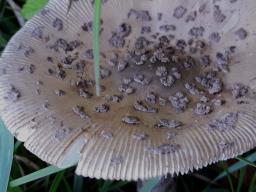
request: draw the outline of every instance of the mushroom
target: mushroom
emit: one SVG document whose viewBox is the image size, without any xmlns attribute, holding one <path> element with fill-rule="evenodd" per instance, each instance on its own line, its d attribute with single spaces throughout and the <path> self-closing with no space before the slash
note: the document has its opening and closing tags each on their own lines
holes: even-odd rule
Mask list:
<svg viewBox="0 0 256 192">
<path fill-rule="evenodd" d="M 19 140 L 24 142 L 26 148 L 43 160 L 58 167 L 66 167 L 78 162 L 76 174 L 97 178 L 132 180 L 145 179 L 168 174 L 184 174 L 221 160 L 226 160 L 248 151 L 256 146 L 256 98 L 255 81 L 256 75 L 255 62 L 255 24 L 253 19 L 256 15 L 254 0 L 222 1 L 204 1 L 134 0 L 104 1 L 102 8 L 101 37 L 101 96 L 96 96 L 94 90 L 92 39 L 92 2 L 82 0 L 74 1 L 68 13 L 69 0 L 50 0 L 47 6 L 23 27 L 11 40 L 2 55 L 0 62 L 0 107 L 1 117 L 9 130 Z"/>
</svg>

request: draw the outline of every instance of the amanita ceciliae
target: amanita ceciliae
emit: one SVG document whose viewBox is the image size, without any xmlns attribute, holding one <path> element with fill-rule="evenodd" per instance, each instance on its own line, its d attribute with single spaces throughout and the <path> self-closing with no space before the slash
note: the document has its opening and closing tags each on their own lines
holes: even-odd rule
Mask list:
<svg viewBox="0 0 256 192">
<path fill-rule="evenodd" d="M 0 105 L 1 117 L 7 127 L 16 138 L 24 142 L 25 147 L 44 161 L 59 167 L 66 167 L 78 162 L 76 172 L 81 175 L 98 178 L 132 180 L 145 179 L 168 174 L 184 174 L 212 163 L 234 157 L 256 147 L 256 69 L 255 65 L 256 55 L 255 30 L 256 4 L 255 0 L 171 0 L 113 0 L 103 1 L 102 9 L 101 36 L 101 94 L 98 98 L 95 94 L 92 45 L 92 2 L 87 0 L 75 0 L 68 12 L 69 0 L 50 0 L 47 6 L 24 26 L 11 40 L 2 55 L 0 62 Z"/>
</svg>

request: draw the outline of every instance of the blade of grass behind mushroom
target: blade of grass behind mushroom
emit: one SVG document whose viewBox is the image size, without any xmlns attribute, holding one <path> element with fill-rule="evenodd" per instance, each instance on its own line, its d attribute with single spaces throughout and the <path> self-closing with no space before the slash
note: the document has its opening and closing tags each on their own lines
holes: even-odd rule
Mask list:
<svg viewBox="0 0 256 192">
<path fill-rule="evenodd" d="M 0 2 L 0 18 L 2 18 L 3 17 L 6 6 L 7 3 L 6 0 L 4 0 Z"/>
<path fill-rule="evenodd" d="M 255 164 L 254 163 L 252 163 L 256 161 L 256 152 L 255 152 L 253 153 L 250 155 L 249 155 L 245 158 L 247 161 L 247 162 L 243 161 L 240 161 L 228 167 L 228 171 L 231 173 L 235 172 L 235 171 L 239 170 L 244 167 L 248 165 L 248 163 L 249 161 L 250 163 L 249 165 L 254 165 L 255 168 Z M 220 173 L 214 180 L 216 181 L 221 179 L 226 176 L 226 173 L 224 172 Z"/>
<path fill-rule="evenodd" d="M 16 152 L 21 145 L 23 143 L 19 141 L 16 141 L 14 145 L 14 153 L 16 153 Z"/>
<path fill-rule="evenodd" d="M 1 121 L 0 124 L 0 174 L 0 191 L 6 191 L 8 185 L 9 177 L 11 169 L 13 153 L 14 138 L 13 137 L 6 129 L 3 123 Z"/>
<path fill-rule="evenodd" d="M 249 190 L 247 191 L 252 192 L 256 190 L 256 173 L 255 173 L 251 180 L 249 188 Z"/>
<path fill-rule="evenodd" d="M 247 161 L 240 161 L 240 160 L 236 163 L 228 167 L 228 169 L 227 169 L 229 173 L 233 173 L 243 168 L 249 164 L 250 165 L 254 165 L 253 167 L 255 167 L 255 164 L 252 162 L 255 162 L 256 160 L 256 152 L 253 153 L 249 155 L 245 158 L 242 158 Z M 227 176 L 227 172 L 224 171 L 222 172 L 214 179 L 213 180 L 213 181 L 217 181 Z M 211 185 L 211 184 L 209 185 L 202 191 L 206 192 L 208 191 Z"/>
<path fill-rule="evenodd" d="M 65 191 L 66 192 L 76 192 L 74 191 L 73 191 L 71 187 L 66 178 L 65 176 L 63 179 L 64 186 L 63 184 Z M 82 192 L 82 191 L 81 190 L 81 192 Z"/>
<path fill-rule="evenodd" d="M 108 180 L 104 181 L 102 186 L 99 190 L 99 192 L 105 192 L 109 191 L 110 186 L 115 182 L 113 181 Z"/>
<path fill-rule="evenodd" d="M 73 192 L 82 192 L 83 188 L 83 177 L 81 176 L 75 175 L 74 177 L 74 181 Z"/>
<path fill-rule="evenodd" d="M 93 24 L 93 46 L 94 64 L 95 81 L 96 89 L 96 95 L 99 96 L 100 92 L 100 25 L 101 7 L 101 0 L 95 0 L 94 7 Z"/>
<path fill-rule="evenodd" d="M 23 190 L 19 187 L 11 188 L 9 186 L 7 191 L 10 192 L 23 192 Z M 14 179 L 10 176 L 9 180 L 10 178 L 10 181 Z"/>
<path fill-rule="evenodd" d="M 13 23 L 16 22 L 16 21 L 14 17 L 6 17 L 2 16 L 1 18 L 1 15 L 4 15 L 7 10 L 7 6 L 3 6 L 3 8 L 0 8 L 0 27 L 1 25 L 0 34 L 0 54 L 1 54 L 3 49 L 7 43 L 12 34 L 15 33 L 18 29 L 18 27 Z"/>
<path fill-rule="evenodd" d="M 61 169 L 53 166 L 49 166 L 40 170 L 27 175 L 23 177 L 17 179 L 10 182 L 10 187 L 16 187 L 33 181 L 37 180 L 55 173 L 57 173 L 65 169 Z"/>
<path fill-rule="evenodd" d="M 140 192 L 147 192 L 152 190 L 160 180 L 160 177 L 156 177 L 156 178 L 151 179 L 145 182 L 140 190 Z"/>
<path fill-rule="evenodd" d="M 53 181 L 49 191 L 52 192 L 56 192 L 57 191 L 62 179 L 63 179 L 65 172 L 65 170 L 58 172 Z"/>
<path fill-rule="evenodd" d="M 230 185 L 230 188 L 231 192 L 234 192 L 234 187 L 230 172 L 229 171 L 227 167 L 226 163 L 222 163 L 224 164 L 223 168 L 225 173 L 226 173 L 229 185 Z"/>
<path fill-rule="evenodd" d="M 254 164 L 254 163 L 250 161 L 245 158 L 239 156 L 235 158 L 238 160 L 244 162 L 249 165 L 255 168 L 256 168 L 256 164 Z"/>
<path fill-rule="evenodd" d="M 239 178 L 236 190 L 236 192 L 240 192 L 244 181 L 247 179 L 245 179 L 246 171 L 246 167 L 241 169 L 240 168 Z"/>
<path fill-rule="evenodd" d="M 0 47 L 4 47 L 5 46 L 7 42 L 6 41 L 3 37 L 1 33 L 0 34 Z"/>
<path fill-rule="evenodd" d="M 25 20 L 23 16 L 21 14 L 21 9 L 17 3 L 12 0 L 7 0 L 7 2 L 12 10 L 13 10 L 15 16 L 20 26 L 23 26 L 25 24 Z"/>
</svg>

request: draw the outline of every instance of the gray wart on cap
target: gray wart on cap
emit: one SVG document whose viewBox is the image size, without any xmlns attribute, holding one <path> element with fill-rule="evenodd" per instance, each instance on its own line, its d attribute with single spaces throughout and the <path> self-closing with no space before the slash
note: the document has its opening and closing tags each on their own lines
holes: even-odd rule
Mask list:
<svg viewBox="0 0 256 192">
<path fill-rule="evenodd" d="M 23 27 L 11 40 L 2 55 L 0 62 L 0 107 L 1 117 L 12 134 L 25 143 L 26 148 L 43 160 L 58 167 L 65 167 L 78 162 L 76 174 L 97 178 L 132 180 L 145 179 L 168 174 L 184 174 L 212 163 L 234 157 L 255 147 L 256 104 L 255 85 L 256 72 L 254 63 L 256 58 L 253 32 L 256 28 L 255 21 L 248 19 L 256 16 L 254 0 L 223 1 L 201 1 L 191 0 L 185 2 L 163 0 L 119 1 L 111 0 L 105 1 L 102 7 L 101 30 L 101 97 L 95 96 L 95 83 L 93 71 L 92 32 L 92 1 L 73 1 L 71 9 L 67 12 L 69 1 L 50 0 L 47 6 Z"/>
</svg>

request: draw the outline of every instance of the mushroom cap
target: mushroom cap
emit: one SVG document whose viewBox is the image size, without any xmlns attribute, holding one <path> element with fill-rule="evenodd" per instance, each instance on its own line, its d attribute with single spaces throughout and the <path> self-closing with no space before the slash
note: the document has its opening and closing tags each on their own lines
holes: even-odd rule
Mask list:
<svg viewBox="0 0 256 192">
<path fill-rule="evenodd" d="M 248 151 L 256 146 L 256 79 L 254 31 L 256 27 L 253 19 L 256 15 L 254 0 L 223 1 L 193 0 L 139 0 L 113 0 L 103 1 L 101 43 L 102 88 L 100 97 L 95 96 L 93 79 L 92 40 L 91 25 L 93 11 L 92 2 L 83 0 L 73 1 L 71 8 L 68 12 L 69 0 L 50 0 L 47 6 L 24 26 L 9 42 L 0 60 L 0 107 L 1 117 L 8 129 L 18 140 L 23 141 L 26 148 L 43 160 L 58 167 L 67 167 L 78 162 L 76 174 L 97 178 L 130 180 L 145 179 L 168 174 L 184 174 L 221 160 L 226 160 Z M 155 73 L 156 69 L 161 76 L 162 70 L 148 65 L 126 67 L 124 59 L 115 67 L 109 65 L 109 58 L 115 58 L 115 53 L 124 58 L 129 51 L 133 51 L 139 37 L 143 36 L 154 42 L 152 34 L 166 34 L 171 40 L 171 45 L 177 40 L 201 39 L 208 48 L 201 53 L 191 54 L 187 51 L 179 52 L 179 57 L 192 55 L 197 61 L 203 53 L 208 55 L 213 59 L 210 68 L 217 62 L 216 53 L 226 50 L 232 46 L 236 46 L 236 50 L 232 55 L 228 71 L 222 68 L 217 72 L 223 84 L 223 90 L 220 94 L 207 93 L 211 100 L 225 99 L 224 106 L 207 108 L 208 104 L 201 102 L 197 103 L 198 98 L 184 88 L 184 83 L 189 83 L 206 70 L 201 67 L 182 72 L 182 79 L 172 87 L 173 76 L 161 78 L 161 85 Z M 123 82 L 135 76 L 131 87 Z M 142 27 L 151 33 L 141 34 Z M 145 82 L 141 74 L 150 79 Z M 184 104 L 185 110 L 179 105 Z M 168 103 L 161 105 L 160 101 Z M 188 105 L 187 97 L 191 101 Z"/>
</svg>

